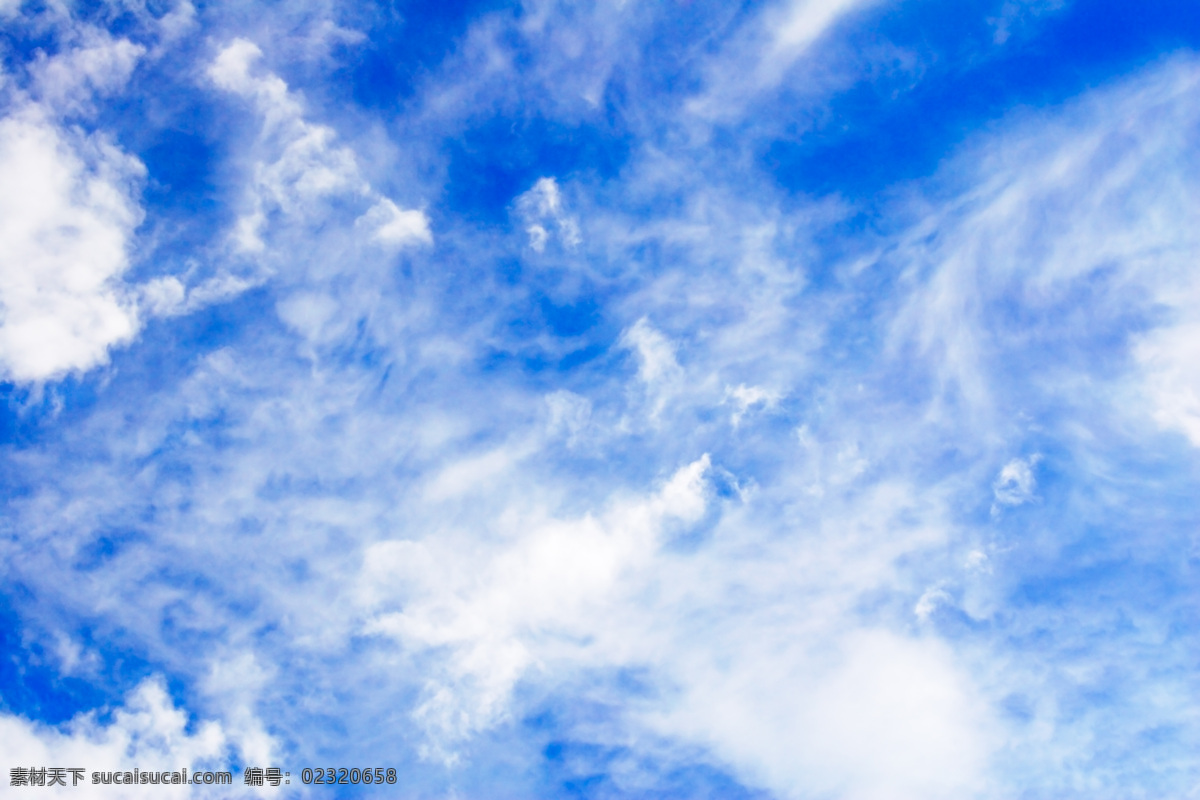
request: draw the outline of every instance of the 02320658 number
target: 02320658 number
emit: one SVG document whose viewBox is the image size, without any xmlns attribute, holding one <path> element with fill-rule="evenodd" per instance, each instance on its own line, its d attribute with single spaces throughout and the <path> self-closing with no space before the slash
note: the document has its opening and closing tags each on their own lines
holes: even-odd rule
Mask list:
<svg viewBox="0 0 1200 800">
<path fill-rule="evenodd" d="M 385 784 L 395 784 L 397 780 L 397 774 L 394 768 L 319 768 L 304 768 L 301 774 L 302 782 L 307 785 Z"/>
</svg>

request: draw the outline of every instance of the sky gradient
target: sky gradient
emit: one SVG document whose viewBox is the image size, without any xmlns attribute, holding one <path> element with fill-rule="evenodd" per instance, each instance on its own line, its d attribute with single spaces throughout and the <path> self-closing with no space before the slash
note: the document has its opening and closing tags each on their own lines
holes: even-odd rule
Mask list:
<svg viewBox="0 0 1200 800">
<path fill-rule="evenodd" d="M 0 0 L 0 737 L 1 767 L 233 770 L 234 787 L 142 787 L 0 788 L 0 796 L 517 798 L 800 800 L 1198 800 L 1200 790 L 1200 6 L 1181 0 L 877 0 L 288 3 Z M 301 786 L 303 767 L 394 767 L 395 786 Z M 245 787 L 242 770 L 276 765 L 292 773 L 290 786 Z"/>
</svg>

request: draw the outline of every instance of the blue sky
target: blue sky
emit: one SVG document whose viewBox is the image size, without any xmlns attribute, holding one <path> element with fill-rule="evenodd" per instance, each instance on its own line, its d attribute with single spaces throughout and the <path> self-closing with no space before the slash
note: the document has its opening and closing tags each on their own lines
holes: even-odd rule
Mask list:
<svg viewBox="0 0 1200 800">
<path fill-rule="evenodd" d="M 5 766 L 235 770 L 235 790 L 149 787 L 43 790 L 99 797 L 740 798 L 759 800 L 1200 798 L 1200 501 L 1200 10 L 1193 2 L 868 0 L 353 3 L 0 2 L 0 734 Z M 395 767 L 395 787 L 302 787 L 303 767 Z M 245 766 L 282 766 L 295 782 L 279 789 L 241 786 Z"/>
</svg>

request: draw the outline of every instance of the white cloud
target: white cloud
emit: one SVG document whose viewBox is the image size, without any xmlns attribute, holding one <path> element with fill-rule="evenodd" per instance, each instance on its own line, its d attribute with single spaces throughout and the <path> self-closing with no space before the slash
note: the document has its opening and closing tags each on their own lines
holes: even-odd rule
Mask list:
<svg viewBox="0 0 1200 800">
<path fill-rule="evenodd" d="M 577 442 L 591 421 L 592 405 L 587 398 L 566 390 L 559 390 L 546 396 L 545 401 L 550 414 L 548 429 L 551 434 L 566 433 L 569 445 Z"/>
<path fill-rule="evenodd" d="M 177 276 L 170 275 L 152 279 L 137 287 L 139 309 L 153 316 L 168 317 L 187 314 L 209 305 L 229 299 L 262 282 L 262 278 L 237 276 L 223 270 L 211 277 L 187 287 Z"/>
<path fill-rule="evenodd" d="M 687 103 L 687 110 L 705 119 L 720 119 L 739 116 L 754 99 L 777 88 L 796 64 L 831 26 L 850 11 L 867 5 L 876 0 L 787 0 L 766 7 L 732 39 L 731 43 L 709 64 L 707 84 L 702 92 Z"/>
<path fill-rule="evenodd" d="M 164 316 L 176 313 L 183 307 L 187 293 L 187 289 L 181 281 L 174 276 L 166 276 L 146 282 L 141 288 L 141 302 L 149 311 L 157 316 Z"/>
<path fill-rule="evenodd" d="M 427 244 L 433 243 L 427 215 L 421 210 L 402 210 L 390 199 L 382 198 L 358 221 L 372 230 L 372 237 L 383 245 L 397 247 L 416 243 Z"/>
<path fill-rule="evenodd" d="M 236 39 L 221 51 L 209 68 L 208 74 L 218 88 L 252 100 L 264 118 L 262 136 L 269 144 L 270 156 L 256 164 L 251 191 L 251 210 L 240 217 L 234 238 L 242 249 L 253 253 L 264 249 L 261 230 L 271 209 L 278 208 L 290 213 L 301 213 L 314 200 L 326 195 L 349 191 L 365 193 L 368 189 L 359 174 L 354 154 L 350 149 L 333 145 L 336 135 L 331 128 L 305 121 L 300 101 L 292 96 L 285 82 L 274 74 L 252 75 L 252 68 L 263 54 L 256 44 L 243 39 Z"/>
<path fill-rule="evenodd" d="M 61 126 L 59 116 L 91 113 L 93 98 L 122 90 L 146 48 L 93 27 L 83 26 L 61 33 L 72 44 L 50 58 L 40 54 L 30 66 L 30 96 L 19 94 L 0 123 L 0 332 L 0 375 L 15 381 L 43 381 L 106 362 L 109 349 L 132 338 L 140 327 L 136 290 L 120 280 L 128 269 L 132 235 L 144 216 L 136 195 L 146 171 L 139 161 L 122 151 L 100 132 L 88 133 Z"/>
<path fill-rule="evenodd" d="M 921 621 L 927 621 L 939 605 L 947 604 L 952 601 L 951 595 L 944 589 L 940 587 L 931 587 L 922 594 L 913 609 L 914 615 Z"/>
<path fill-rule="evenodd" d="M 157 19 L 157 29 L 159 41 L 150 53 L 150 59 L 159 58 L 168 52 L 169 48 L 193 30 L 197 23 L 195 6 L 188 0 L 179 0 L 171 10 Z"/>
<path fill-rule="evenodd" d="M 990 572 L 992 569 L 989 556 L 981 550 L 976 549 L 970 551 L 965 558 L 963 566 L 967 571 L 986 572 Z"/>
<path fill-rule="evenodd" d="M 1000 7 L 998 15 L 986 19 L 986 23 L 993 29 L 993 42 L 999 45 L 1006 43 L 1013 35 L 1028 25 L 1030 20 L 1059 10 L 1067 6 L 1066 0 L 1008 0 Z"/>
<path fill-rule="evenodd" d="M 1094 119 L 1067 132 L 1039 123 L 1019 156 L 980 158 L 982 175 L 889 252 L 906 259 L 894 290 L 912 304 L 874 309 L 879 275 L 860 265 L 808 285 L 803 272 L 819 254 L 804 232 L 840 216 L 828 207 L 783 212 L 788 203 L 716 177 L 687 159 L 636 158 L 603 192 L 572 195 L 608 273 L 605 319 L 634 320 L 618 341 L 639 367 L 632 390 L 612 363 L 511 382 L 511 372 L 480 368 L 481 355 L 533 346 L 503 328 L 528 310 L 482 268 L 401 283 L 379 266 L 401 246 L 431 241 L 429 219 L 365 188 L 356 155 L 307 117 L 297 94 L 275 75 L 256 71 L 257 47 L 239 39 L 212 64 L 213 84 L 252 101 L 265 120 L 253 150 L 242 244 L 297 266 L 272 286 L 278 317 L 305 341 L 244 331 L 131 417 L 117 404 L 80 423 L 79 439 L 104 445 L 96 461 L 52 449 L 26 462 L 38 490 L 13 502 L 14 536 L 3 541 L 5 564 L 51 603 L 102 616 L 219 706 L 223 735 L 256 759 L 272 751 L 265 710 L 309 752 L 408 753 L 419 727 L 431 758 L 465 759 L 446 781 L 471 775 L 472 740 L 512 735 L 499 727 L 545 698 L 566 719 L 554 735 L 644 753 L 653 734 L 665 735 L 663 770 L 702 761 L 781 798 L 823 796 L 855 800 L 986 796 L 989 785 L 989 757 L 1020 751 L 1044 731 L 1069 782 L 1113 740 L 1137 741 L 1132 721 L 1117 737 L 1095 722 L 1038 713 L 1036 731 L 996 721 L 998 705 L 1019 688 L 1051 708 L 1062 688 L 1019 675 L 1008 661 L 1019 624 L 1070 636 L 1069 625 L 1026 604 L 1020 615 L 993 614 L 1020 569 L 961 511 L 992 491 L 998 508 L 1036 497 L 1034 458 L 1004 462 L 1018 413 L 963 420 L 931 401 L 965 385 L 982 404 L 1007 383 L 997 365 L 1038 348 L 997 327 L 988 310 L 1037 307 L 1100 263 L 1137 264 L 1141 292 L 1086 305 L 1097 313 L 1124 307 L 1129 295 L 1168 301 L 1174 314 L 1133 348 L 1146 375 L 1163 424 L 1190 430 L 1193 386 L 1185 298 L 1194 250 L 1175 229 L 1191 183 L 1137 182 L 1154 160 L 1119 159 L 1117 174 L 1092 182 L 1108 147 L 1147 132 L 1096 137 Z M 787 73 L 847 4 L 789 3 L 751 19 L 768 56 L 742 53 L 764 78 Z M 514 204 L 533 247 L 575 242 L 560 186 L 546 177 Z M 168 276 L 141 286 L 135 303 L 146 313 L 175 313 L 245 284 L 226 277 L 191 288 Z M 102 570 L 59 572 L 108 526 L 127 525 L 153 543 L 114 547 Z M 939 640 L 940 608 L 957 598 L 965 612 L 991 621 L 967 638 Z M 581 59 L 589 58 L 587 36 L 550 18 L 540 30 Z M 1155 212 L 1135 217 L 1103 202 L 1148 197 Z M 788 396 L 788 406 L 730 439 L 730 429 Z M 645 692 L 605 684 L 624 668 L 647 677 Z M 1111 104 L 1129 121 L 1163 112 L 1143 101 Z M 593 701 L 613 711 L 571 727 L 570 712 Z M 631 435 L 625 420 L 649 406 L 659 424 Z M 708 450 L 731 461 L 695 460 L 656 490 L 652 480 Z M 334 697 L 344 731 L 379 733 L 354 742 L 326 722 Z M 1011 243 L 1045 217 L 1051 236 Z M 870 344 L 892 332 L 903 344 L 881 355 Z M 1076 364 L 1045 372 L 1047 382 L 1080 374 Z M 591 204 L 628 202 L 635 211 L 599 213 Z M 708 488 L 707 478 L 739 487 L 736 498 Z M 1048 668 L 1044 652 L 1026 657 L 1031 674 Z M 466 254 L 477 241 L 456 230 L 453 245 Z M 1078 671 L 1103 672 L 1099 655 Z M 923 366 L 945 380 L 926 385 Z M 64 662 L 85 661 L 63 645 Z M 418 267 L 429 251 L 407 251 Z"/>
<path fill-rule="evenodd" d="M 90 111 L 93 98 L 113 93 L 125 86 L 138 62 L 146 52 L 145 48 L 126 39 L 114 39 L 106 32 L 91 27 L 82 29 L 81 43 L 55 56 L 35 62 L 31 67 L 34 93 L 40 102 L 60 113 L 78 113 Z"/>
<path fill-rule="evenodd" d="M 1193 60 L 1181 59 L 1164 63 L 1127 82 L 1092 93 L 1054 112 L 1023 120 L 1002 135 L 980 140 L 945 168 L 943 181 L 962 190 L 955 200 L 938 205 L 909 234 L 896 252 L 912 291 L 893 328 L 892 344 L 897 350 L 913 342 L 924 349 L 945 401 L 977 416 L 977 424 L 998 410 L 992 375 L 1002 372 L 999 359 L 1009 346 L 1033 335 L 1087 349 L 1090 337 L 1125 314 L 1154 315 L 1168 324 L 1162 331 L 1137 337 L 1145 370 L 1136 380 L 1162 390 L 1159 417 L 1179 420 L 1179 402 L 1186 404 L 1187 367 L 1172 355 L 1186 352 L 1166 343 L 1180 341 L 1165 328 L 1194 323 L 1194 299 L 1200 295 L 1192 264 L 1200 250 L 1200 234 L 1188 218 L 1189 199 L 1200 182 L 1200 173 L 1187 168 L 1188 134 L 1200 121 L 1195 100 L 1200 89 L 1200 69 Z M 998 309 L 1013 303 L 1044 320 L 1038 327 L 1019 330 Z M 1089 305 L 1090 323 L 1069 312 L 1072 292 L 1095 291 Z M 1138 402 L 1128 411 L 1144 415 L 1148 404 Z"/>
<path fill-rule="evenodd" d="M 534 250 L 539 253 L 543 252 L 554 230 L 564 247 L 573 248 L 582 243 L 577 220 L 565 212 L 562 196 L 556 180 L 552 177 L 542 177 L 532 187 L 516 199 L 516 209 L 525 223 L 530 246 Z"/>
<path fill-rule="evenodd" d="M 667 338 L 643 318 L 623 333 L 621 342 L 627 347 L 635 351 L 639 360 L 638 377 L 647 385 L 656 386 L 678 380 L 682 371 L 675 357 L 675 348 Z"/>
<path fill-rule="evenodd" d="M 757 386 L 748 386 L 740 384 L 735 387 L 726 387 L 726 399 L 733 402 L 735 409 L 731 417 L 731 424 L 736 428 L 744 417 L 751 408 L 758 407 L 769 409 L 775 406 L 781 398 L 781 394 L 777 392 Z"/>
<path fill-rule="evenodd" d="M 1196 446 L 1200 448 L 1200 321 L 1189 321 L 1149 333 L 1141 337 L 1134 347 L 1134 354 L 1143 371 L 1143 391 L 1149 398 L 1154 419 L 1163 427 L 1181 432 Z"/>
<path fill-rule="evenodd" d="M 367 632 L 391 635 L 412 648 L 448 648 L 449 659 L 440 675 L 430 678 L 425 699 L 414 715 L 431 735 L 432 755 L 453 759 L 453 747 L 468 736 L 493 725 L 507 713 L 509 695 L 520 676 L 545 658 L 584 655 L 594 617 L 619 596 L 619 587 L 629 573 L 646 568 L 658 549 L 664 526 L 671 521 L 694 522 L 705 510 L 705 474 L 711 464 L 706 456 L 678 470 L 659 491 L 647 497 L 616 500 L 602 516 L 566 520 L 514 518 L 499 521 L 501 544 L 493 549 L 452 535 L 421 541 L 392 541 L 375 544 L 365 551 L 362 596 L 369 605 L 382 607 L 366 625 Z M 586 661 L 603 663 L 606 655 L 592 653 Z M 395 603 L 402 611 L 385 610 Z"/>
<path fill-rule="evenodd" d="M 912 572 L 904 564 L 920 554 L 927 559 L 954 539 L 937 488 L 857 481 L 847 486 L 828 486 L 820 498 L 800 499 L 795 491 L 799 470 L 794 466 L 787 478 L 771 486 L 760 486 L 741 508 L 730 509 L 720 520 L 709 545 L 695 554 L 659 559 L 641 605 L 628 608 L 627 628 L 614 637 L 656 665 L 664 691 L 652 703 L 632 703 L 632 714 L 652 730 L 708 748 L 714 763 L 730 769 L 745 785 L 763 788 L 781 797 L 934 798 L 968 796 L 983 785 L 1000 730 L 968 662 L 937 637 L 912 637 L 863 608 L 885 594 L 911 591 Z M 784 522 L 773 513 L 785 501 L 797 518 Z"/>
<path fill-rule="evenodd" d="M 255 165 L 248 198 L 249 209 L 240 216 L 231 237 L 238 249 L 246 253 L 263 253 L 267 247 L 263 237 L 273 211 L 302 219 L 321 210 L 320 199 L 337 195 L 355 195 L 376 200 L 360 220 L 374 241 L 390 246 L 433 242 L 428 219 L 422 210 L 402 210 L 389 198 L 379 197 L 361 175 L 353 149 L 335 144 L 337 135 L 331 127 L 311 122 L 304 118 L 303 105 L 280 77 L 267 71 L 256 76 L 254 68 L 263 55 L 259 47 L 246 39 L 236 39 L 221 50 L 207 71 L 216 87 L 253 101 L 263 120 L 259 146 L 264 153 Z"/>
<path fill-rule="evenodd" d="M 217 86 L 227 91 L 255 99 L 273 127 L 298 117 L 301 109 L 297 101 L 289 96 L 287 84 L 280 78 L 272 74 L 257 78 L 250 75 L 251 67 L 262 57 L 262 51 L 256 44 L 244 39 L 236 39 L 220 51 L 207 73 Z"/>
<path fill-rule="evenodd" d="M 274 676 L 273 671 L 262 666 L 252 653 L 245 652 L 213 660 L 202 685 L 205 692 L 221 710 L 221 718 L 228 736 L 234 742 L 243 764 L 267 766 L 277 763 L 278 746 L 255 711 L 257 701 Z"/>
<path fill-rule="evenodd" d="M 667 404 L 682 388 L 685 373 L 675 357 L 675 347 L 668 338 L 652 326 L 646 318 L 642 318 L 623 332 L 620 341 L 621 346 L 634 352 L 639 360 L 638 377 L 651 401 L 650 418 L 657 418 Z"/>
<path fill-rule="evenodd" d="M 947 800 L 970 796 L 979 790 L 994 736 L 984 703 L 976 697 L 970 681 L 945 647 L 933 640 L 909 639 L 887 631 L 866 629 L 819 646 L 790 644 L 773 637 L 758 644 L 741 642 L 736 663 L 722 669 L 718 660 L 695 665 L 686 692 L 672 712 L 654 721 L 656 729 L 705 742 L 752 785 L 766 786 L 784 798 L 835 797 L 853 800 Z"/>
<path fill-rule="evenodd" d="M 58 128 L 35 107 L 29 106 L 0 121 L 0 303 L 4 311 L 0 327 L 0 368 L 8 379 L 39 382 L 73 370 L 84 370 L 106 361 L 109 348 L 130 339 L 140 326 L 131 290 L 120 281 L 129 266 L 130 240 L 143 215 L 136 199 L 137 185 L 146 173 L 140 162 L 117 149 L 98 134 L 84 136 Z"/>
<path fill-rule="evenodd" d="M 310 340 L 320 341 L 326 338 L 326 329 L 337 314 L 338 305 L 335 299 L 326 294 L 314 292 L 298 292 L 280 301 L 277 307 L 280 318 L 292 328 Z"/>
<path fill-rule="evenodd" d="M 929 381 L 932 393 L 925 417 L 947 427 L 956 443 L 971 442 L 991 465 L 1016 442 L 1053 440 L 1072 455 L 1061 467 L 1072 486 L 1097 491 L 1092 497 L 1039 497 L 1037 456 L 1014 459 L 978 481 L 992 492 L 992 530 L 978 529 L 955 593 L 964 614 L 996 622 L 1013 610 L 1013 595 L 1021 593 L 1021 570 L 1033 562 L 1072 608 L 1022 599 L 1016 618 L 1003 626 L 1022 635 L 1056 629 L 1055 641 L 1011 650 L 1013 638 L 991 644 L 990 654 L 1006 658 L 1003 668 L 990 667 L 981 653 L 972 668 L 997 706 L 1019 697 L 994 774 L 1018 764 L 1026 772 L 1012 784 L 1055 786 L 1050 793 L 1070 795 L 1072 782 L 1092 780 L 1091 794 L 1120 794 L 1138 779 L 1100 773 L 1079 764 L 1108 762 L 1107 751 L 1148 731 L 1179 725 L 1181 743 L 1194 737 L 1194 709 L 1172 711 L 1131 699 L 1152 685 L 1159 691 L 1175 679 L 1156 677 L 1181 667 L 1192 641 L 1162 632 L 1163 618 L 1186 618 L 1185 606 L 1148 610 L 1136 577 L 1112 582 L 1112 595 L 1097 603 L 1087 579 L 1074 583 L 1082 562 L 1057 556 L 1069 545 L 1086 543 L 1087 563 L 1135 557 L 1141 566 L 1156 558 L 1192 524 L 1166 480 L 1148 494 L 1156 499 L 1135 511 L 1111 487 L 1120 481 L 1146 489 L 1143 458 L 1162 458 L 1146 437 L 1148 422 L 1195 437 L 1197 262 L 1200 234 L 1193 218 L 1200 173 L 1192 154 L 1199 124 L 1200 69 L 1193 57 L 1162 61 L 1142 73 L 1051 110 L 1028 112 L 973 143 L 945 166 L 924 197 L 909 196 L 905 211 L 923 218 L 880 263 L 902 275 L 897 292 L 911 292 L 891 327 L 890 358 Z M 1069 512 L 1015 534 L 999 512 L 1039 500 L 1031 515 Z M 1089 531 L 1086 541 L 1080 528 L 1105 519 L 1121 534 L 1119 549 Z M 1081 717 L 1063 710 L 1089 691 L 1123 699 L 1091 704 Z M 1174 743 L 1158 750 L 1161 770 L 1182 776 Z M 1141 649 L 1144 635 L 1173 667 L 1164 668 Z M 1131 630 L 1113 619 L 1142 618 Z M 938 573 L 922 585 L 938 585 L 949 576 Z"/>
<path fill-rule="evenodd" d="M 509 106 L 518 100 L 526 108 L 558 119 L 594 118 L 604 107 L 605 96 L 614 74 L 639 63 L 644 57 L 644 23 L 656 13 L 654 7 L 624 2 L 602 2 L 570 6 L 554 0 L 530 0 L 517 16 L 501 11 L 476 18 L 435 75 L 422 86 L 422 116 L 430 122 L 460 121 L 485 109 Z"/>
<path fill-rule="evenodd" d="M 465 495 L 486 492 L 497 479 L 511 475 L 514 467 L 534 450 L 529 444 L 523 443 L 517 445 L 500 447 L 482 454 L 470 456 L 453 462 L 431 477 L 424 492 L 425 499 L 435 502 L 461 498 Z"/>
<path fill-rule="evenodd" d="M 1042 458 L 1040 454 L 1035 454 L 1027 458 L 1017 458 L 1010 461 L 1002 468 L 993 485 L 993 492 L 997 506 L 1019 506 L 1035 499 L 1036 480 L 1034 468 Z M 998 510 L 995 505 L 992 512 Z"/>
<path fill-rule="evenodd" d="M 16 381 L 43 381 L 105 363 L 112 347 L 129 341 L 139 332 L 145 315 L 174 316 L 242 291 L 249 282 L 223 275 L 188 288 L 177 276 L 160 276 L 136 287 L 124 281 L 135 245 L 135 232 L 145 216 L 137 195 L 147 172 L 139 160 L 122 151 L 102 130 L 87 133 L 62 121 L 95 114 L 95 99 L 122 92 L 147 48 L 94 27 L 76 24 L 68 18 L 55 21 L 68 45 L 51 58 L 40 54 L 29 66 L 29 92 L 18 94 L 8 116 L 0 121 L 0 305 L 0 373 Z M 167 16 L 189 13 L 186 2 Z"/>
<path fill-rule="evenodd" d="M 178 771 L 186 767 L 191 774 L 201 770 L 227 771 L 228 746 L 235 744 L 217 722 L 191 723 L 185 711 L 176 708 L 160 680 L 147 680 L 130 693 L 122 707 L 115 709 L 110 722 L 102 722 L 95 712 L 78 716 L 58 729 L 8 714 L 0 714 L 0 738 L 4 743 L 7 770 L 16 767 L 81 767 L 85 769 L 80 786 L 73 788 L 70 772 L 65 777 L 68 789 L 58 791 L 98 797 L 141 798 L 223 797 L 240 795 L 245 789 L 236 782 L 219 790 L 212 787 L 174 785 L 92 786 L 92 772 L 132 771 L 135 767 L 143 771 Z M 7 773 L 4 787 L 14 796 L 39 789 L 9 789 Z"/>
<path fill-rule="evenodd" d="M 336 148 L 332 146 L 335 135 L 331 128 L 300 123 L 297 128 L 295 137 L 289 139 L 277 160 L 261 165 L 257 179 L 260 187 L 271 201 L 286 211 L 296 211 L 297 202 L 346 191 L 366 192 L 366 186 L 360 182 L 353 154 L 348 148 Z"/>
<path fill-rule="evenodd" d="M 839 17 L 855 6 L 863 5 L 862 0 L 793 0 L 764 14 L 763 27 L 769 31 L 769 45 L 761 61 L 757 66 L 759 82 L 773 84 L 782 79 L 782 71 Z"/>
</svg>

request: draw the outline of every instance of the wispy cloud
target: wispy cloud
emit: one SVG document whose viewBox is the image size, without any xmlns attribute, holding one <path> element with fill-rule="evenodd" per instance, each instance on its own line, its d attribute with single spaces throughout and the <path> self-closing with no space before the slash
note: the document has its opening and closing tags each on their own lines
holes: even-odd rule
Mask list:
<svg viewBox="0 0 1200 800">
<path fill-rule="evenodd" d="M 703 92 L 688 102 L 688 110 L 704 118 L 721 119 L 737 118 L 744 113 L 746 104 L 778 88 L 793 67 L 817 40 L 845 14 L 871 4 L 866 0 L 790 0 L 764 7 L 732 37 L 724 52 L 711 64 L 707 84 Z"/>
<path fill-rule="evenodd" d="M 925 176 L 862 201 L 793 191 L 770 160 L 778 136 L 854 122 L 861 68 L 819 58 L 884 11 L 861 3 L 784 2 L 742 9 L 538 2 L 461 19 L 304 4 L 249 20 L 240 6 L 180 7 L 128 41 L 97 32 L 31 63 L 0 123 L 0 247 L 0 355 L 10 380 L 43 383 L 8 419 L 0 564 L 26 655 L 105 696 L 57 727 L 9 712 L 0 719 L 24 758 L 158 761 L 394 764 L 411 796 L 706 796 L 893 799 L 1187 795 L 1195 783 L 1192 681 L 1197 423 L 1195 168 L 1197 65 L 1183 54 L 1059 104 L 983 120 Z M 176 179 L 210 220 L 143 229 L 166 215 L 156 142 L 102 98 L 139 91 L 147 127 L 186 129 L 200 169 Z M 1030 6 L 968 10 L 983 51 L 1020 40 Z M 148 89 L 137 76 L 177 57 L 170 88 Z M 385 34 L 414 45 L 385 65 L 372 59 Z M 187 269 L 149 262 L 175 236 Z"/>
</svg>

